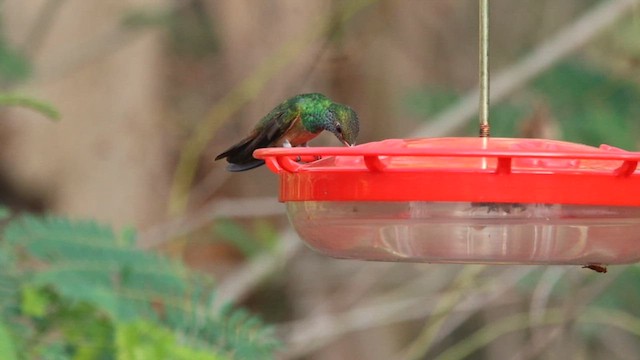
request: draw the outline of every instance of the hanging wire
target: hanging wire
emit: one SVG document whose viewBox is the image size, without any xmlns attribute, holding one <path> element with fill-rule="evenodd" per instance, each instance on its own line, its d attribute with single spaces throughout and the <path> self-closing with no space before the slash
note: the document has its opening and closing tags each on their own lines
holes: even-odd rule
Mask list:
<svg viewBox="0 0 640 360">
<path fill-rule="evenodd" d="M 490 133 L 489 118 L 489 49 L 489 0 L 479 0 L 479 79 L 480 95 L 479 118 L 479 125 L 480 129 L 479 133 L 480 137 L 489 137 Z"/>
</svg>

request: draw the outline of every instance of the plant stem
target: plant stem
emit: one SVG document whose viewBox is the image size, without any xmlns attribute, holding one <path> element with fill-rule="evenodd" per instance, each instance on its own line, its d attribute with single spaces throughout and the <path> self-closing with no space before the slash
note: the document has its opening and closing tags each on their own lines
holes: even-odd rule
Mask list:
<svg viewBox="0 0 640 360">
<path fill-rule="evenodd" d="M 447 319 L 453 309 L 459 301 L 465 291 L 468 291 L 471 283 L 475 281 L 477 277 L 487 266 L 482 265 L 465 265 L 452 283 L 452 291 L 445 293 L 438 302 L 434 310 L 435 315 L 429 319 L 418 336 L 408 347 L 400 358 L 407 360 L 413 360 L 420 359 L 429 349 L 432 345 L 440 329 Z"/>
</svg>

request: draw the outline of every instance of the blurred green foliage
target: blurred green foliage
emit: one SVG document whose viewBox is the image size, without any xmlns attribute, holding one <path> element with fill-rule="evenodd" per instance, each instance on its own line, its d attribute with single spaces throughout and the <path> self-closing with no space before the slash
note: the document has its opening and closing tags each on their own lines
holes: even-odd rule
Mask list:
<svg viewBox="0 0 640 360">
<path fill-rule="evenodd" d="M 596 146 L 606 144 L 630 150 L 637 148 L 640 135 L 640 89 L 637 84 L 627 79 L 613 77 L 605 69 L 579 62 L 572 61 L 559 64 L 539 77 L 526 89 L 506 100 L 491 107 L 490 114 L 492 136 L 501 137 L 520 137 L 520 123 L 534 112 L 534 106 L 541 101 L 549 108 L 551 116 L 560 124 L 564 140 Z M 427 88 L 413 91 L 405 97 L 404 104 L 411 115 L 426 119 L 435 115 L 457 101 L 461 95 L 449 89 L 437 88 Z M 473 121 L 469 126 L 469 134 L 477 134 L 477 126 Z"/>
<path fill-rule="evenodd" d="M 18 355 L 17 350 L 14 344 L 15 340 L 9 330 L 4 324 L 0 322 L 0 358 L 7 360 L 11 360 L 18 359 Z"/>
<path fill-rule="evenodd" d="M 123 324 L 119 326 L 116 332 L 116 343 L 119 350 L 118 355 L 119 360 L 171 359 L 180 360 L 222 360 L 229 359 L 228 357 L 215 354 L 208 351 L 195 349 L 185 346 L 179 344 L 175 336 L 169 329 L 163 328 L 152 322 L 139 320 L 135 322 Z"/>
<path fill-rule="evenodd" d="M 411 115 L 414 115 L 426 119 L 433 116 L 446 109 L 457 102 L 461 94 L 453 90 L 442 87 L 429 86 L 424 88 L 411 91 L 405 96 L 403 103 Z"/>
<path fill-rule="evenodd" d="M 200 57 L 216 53 L 219 48 L 219 41 L 212 21 L 213 17 L 208 12 L 208 7 L 200 0 L 190 0 L 169 8 L 146 7 L 130 11 L 123 16 L 122 25 L 129 29 L 136 30 L 152 27 L 162 28 L 167 31 L 173 52 L 179 55 L 186 55 Z"/>
<path fill-rule="evenodd" d="M 640 317 L 640 309 L 638 306 L 638 299 L 640 299 L 640 289 L 636 286 L 630 286 L 630 284 L 636 284 L 640 283 L 640 267 L 636 265 L 626 267 L 624 272 L 618 276 L 616 278 L 608 288 L 608 290 L 602 293 L 594 302 L 596 304 L 604 308 L 610 308 L 627 311 L 629 313 Z"/>
<path fill-rule="evenodd" d="M 213 314 L 208 307 L 214 295 L 214 286 L 182 265 L 157 255 L 135 249 L 135 229 L 127 229 L 117 234 L 110 228 L 91 221 L 73 221 L 63 218 L 28 216 L 15 217 L 7 208 L 0 206 L 0 359 L 202 359 L 270 359 L 278 345 L 269 328 L 246 312 L 226 307 Z M 623 78 L 613 76 L 604 67 L 572 61 L 560 64 L 541 76 L 526 89 L 491 108 L 492 136 L 520 137 L 522 120 L 531 115 L 535 102 L 542 101 L 550 110 L 551 116 L 559 122 L 566 140 L 595 145 L 604 143 L 628 149 L 637 148 L 640 131 L 640 90 L 637 84 Z M 133 31 L 154 27 L 165 28 L 174 51 L 179 55 L 204 56 L 218 52 L 219 42 L 211 16 L 201 0 L 181 1 L 173 8 L 143 8 L 124 14 L 121 25 Z M 232 245 L 249 257 L 271 250 L 277 236 L 274 226 L 266 221 L 257 221 L 251 229 L 229 219 L 214 223 L 212 231 L 222 241 Z M 640 281 L 640 267 L 630 266 L 609 285 L 608 289 L 592 301 L 593 305 L 622 310 L 640 317 L 636 304 L 640 291 L 629 285 Z M 459 99 L 460 93 L 444 87 L 429 87 L 410 92 L 404 99 L 403 105 L 414 115 L 427 119 L 446 109 Z M 18 48 L 7 42 L 0 32 L 0 88 L 6 89 L 29 79 L 33 71 L 31 62 Z M 0 106 L 17 106 L 29 108 L 54 120 L 60 115 L 53 106 L 24 94 L 0 93 Z M 617 45 L 629 56 L 640 56 L 640 43 L 637 38 L 639 21 L 630 21 L 618 28 Z M 528 294 L 539 284 L 543 269 L 520 282 L 520 288 Z M 553 290 L 559 298 L 570 290 L 569 278 L 559 279 Z M 334 40 L 341 40 L 345 29 L 338 28 L 332 34 Z M 468 134 L 477 134 L 476 126 L 472 121 Z"/>
<path fill-rule="evenodd" d="M 4 359 L 16 352 L 23 358 L 102 359 L 269 359 L 278 345 L 269 328 L 244 311 L 226 307 L 214 314 L 208 307 L 214 294 L 208 281 L 178 263 L 158 255 L 139 250 L 135 246 L 135 234 L 129 229 L 117 235 L 111 228 L 89 221 L 72 221 L 65 218 L 24 215 L 11 220 L 3 228 L 0 243 L 0 332 L 0 349 L 7 354 Z"/>
<path fill-rule="evenodd" d="M 276 228 L 272 224 L 267 221 L 259 220 L 255 222 L 252 230 L 236 222 L 229 220 L 223 219 L 216 222 L 213 227 L 213 231 L 219 241 L 230 245 L 234 247 L 247 257 L 251 257 L 272 250 L 277 241 L 278 235 Z"/>
<path fill-rule="evenodd" d="M 0 83 L 5 86 L 14 84 L 26 80 L 32 72 L 31 65 L 27 58 L 20 53 L 17 49 L 8 44 L 4 37 L 0 36 Z"/>
<path fill-rule="evenodd" d="M 0 28 L 0 89 L 4 89 L 5 93 L 0 93 L 0 107 L 9 106 L 14 106 L 28 108 L 38 112 L 52 120 L 58 120 L 60 115 L 56 108 L 50 104 L 32 97 L 20 94 L 6 92 L 6 90 L 28 79 L 32 72 L 32 66 L 30 60 L 15 47 L 6 40 Z"/>
<path fill-rule="evenodd" d="M 203 359 L 216 360 L 239 359 L 270 359 L 279 344 L 268 327 L 245 311 L 226 307 L 215 313 L 209 307 L 214 298 L 213 284 L 180 264 L 158 255 L 136 249 L 135 230 L 128 228 L 119 233 L 92 221 L 73 221 L 63 218 L 26 215 L 14 218 L 10 210 L 0 204 L 0 324 L 0 359 L 43 359 L 47 360 L 78 359 L 113 359 L 126 360 L 149 359 Z M 5 89 L 28 79 L 31 73 L 30 61 L 0 37 L 0 83 Z M 174 12 L 159 13 L 139 12 L 125 18 L 124 25 L 133 28 L 166 24 L 179 33 L 184 19 Z M 27 95 L 6 92 L 0 95 L 0 106 L 27 107 L 53 120 L 59 119 L 59 112 L 51 105 Z"/>
<path fill-rule="evenodd" d="M 518 282 L 517 287 L 518 291 L 528 297 L 533 297 L 539 286 L 547 287 L 550 281 L 554 281 L 551 286 L 548 301 L 545 305 L 545 310 L 561 304 L 565 307 L 565 315 L 571 313 L 566 311 L 577 311 L 581 314 L 576 320 L 584 320 L 589 318 L 588 313 L 600 312 L 610 317 L 607 321 L 609 326 L 618 327 L 638 336 L 640 329 L 640 310 L 637 305 L 640 292 L 633 284 L 640 282 L 640 265 L 630 265 L 616 268 L 623 270 L 612 274 L 601 274 L 585 269 L 591 276 L 581 277 L 571 276 L 570 272 L 549 278 L 544 276 L 550 267 L 542 267 L 532 272 Z M 585 321 L 575 328 L 587 344 L 592 340 L 599 341 L 605 324 L 601 321 Z M 613 277 L 609 283 L 595 292 L 588 292 L 588 297 L 575 299 L 575 292 L 594 285 L 604 276 Z M 613 315 L 619 316 L 628 322 L 634 324 L 632 329 L 625 327 L 630 324 L 622 324 Z M 568 301 L 573 307 L 566 307 Z"/>
<path fill-rule="evenodd" d="M 4 220 L 10 217 L 11 215 L 11 213 L 9 209 L 1 205 L 0 206 L 0 221 Z"/>
<path fill-rule="evenodd" d="M 558 65 L 535 81 L 533 88 L 543 96 L 561 125 L 565 139 L 590 145 L 597 146 L 604 143 L 627 149 L 632 149 L 636 148 L 640 132 L 638 121 L 640 117 L 640 89 L 638 85 L 625 79 L 615 78 L 606 73 L 603 69 L 573 62 Z"/>
</svg>

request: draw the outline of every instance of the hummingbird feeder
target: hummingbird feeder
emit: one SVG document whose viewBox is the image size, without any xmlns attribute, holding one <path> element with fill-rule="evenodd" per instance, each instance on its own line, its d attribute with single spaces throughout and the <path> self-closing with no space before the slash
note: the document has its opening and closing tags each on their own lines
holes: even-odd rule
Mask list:
<svg viewBox="0 0 640 360">
<path fill-rule="evenodd" d="M 289 217 L 295 229 L 310 247 L 332 257 L 368 260 L 444 263 L 530 264 L 563 264 L 586 265 L 592 268 L 607 264 L 640 262 L 640 172 L 637 168 L 640 152 L 629 152 L 606 145 L 597 148 L 581 144 L 540 139 L 490 138 L 488 118 L 489 98 L 488 59 L 488 0 L 480 0 L 480 138 L 440 138 L 392 139 L 350 147 L 267 148 L 255 150 L 254 157 L 266 160 L 267 167 L 280 176 L 280 200 L 286 203 Z"/>
</svg>

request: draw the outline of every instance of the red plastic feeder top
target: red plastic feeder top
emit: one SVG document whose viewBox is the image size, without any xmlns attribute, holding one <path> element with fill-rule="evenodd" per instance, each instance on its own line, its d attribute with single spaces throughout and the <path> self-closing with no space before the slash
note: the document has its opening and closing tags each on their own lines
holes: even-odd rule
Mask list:
<svg viewBox="0 0 640 360">
<path fill-rule="evenodd" d="M 637 169 L 640 153 L 630 152 L 604 145 L 599 148 L 574 143 L 537 139 L 479 138 L 432 138 L 428 139 L 392 139 L 353 147 L 309 148 L 272 148 L 256 150 L 254 156 L 265 160 L 269 168 L 280 176 L 280 199 L 287 203 L 289 215 L 297 231 L 310 246 L 331 256 L 372 260 L 397 261 L 564 264 L 609 264 L 640 261 L 640 173 Z"/>
</svg>

